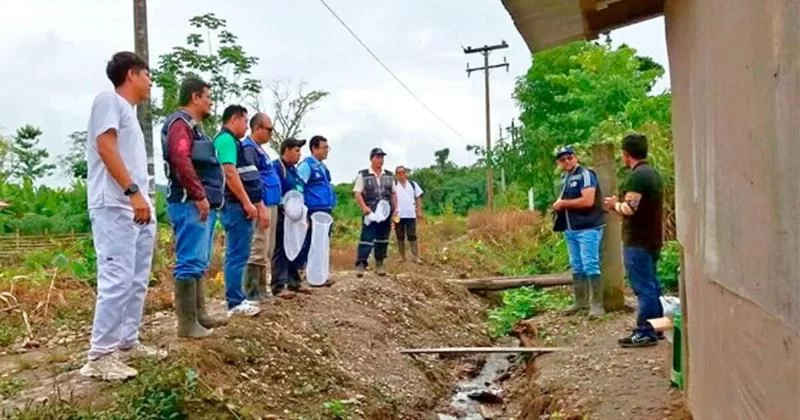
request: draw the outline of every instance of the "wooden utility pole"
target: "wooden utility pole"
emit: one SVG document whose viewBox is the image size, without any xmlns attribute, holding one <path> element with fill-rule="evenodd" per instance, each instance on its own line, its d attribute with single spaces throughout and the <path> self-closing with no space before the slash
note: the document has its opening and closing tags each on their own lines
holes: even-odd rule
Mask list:
<svg viewBox="0 0 800 420">
<path fill-rule="evenodd" d="M 470 68 L 468 63 L 466 69 L 468 76 L 474 71 L 484 71 L 485 99 L 486 141 L 487 183 L 487 209 L 493 210 L 493 174 L 491 148 L 490 103 L 489 70 L 496 68 L 505 67 L 508 73 L 509 65 L 504 56 L 504 63 L 500 64 L 489 65 L 489 53 L 494 50 L 507 48 L 508 44 L 503 40 L 500 44 L 490 46 L 486 45 L 478 48 L 468 47 L 463 49 L 465 54 L 480 53 L 484 56 L 484 66 L 476 68 Z"/>
<path fill-rule="evenodd" d="M 606 311 L 618 311 L 624 309 L 624 271 L 622 255 L 621 216 L 614 212 L 606 212 L 605 217 L 606 224 L 601 243 L 601 269 L 604 294 L 604 307 Z M 615 195 L 617 191 L 616 167 L 614 157 L 614 144 L 597 144 L 592 146 L 592 159 L 598 178 L 601 193 L 605 196 Z"/>
<path fill-rule="evenodd" d="M 151 108 L 151 102 L 149 97 L 145 102 L 137 106 L 137 116 L 144 135 L 148 163 L 149 193 L 152 203 L 155 207 L 155 199 L 156 195 L 155 186 L 154 157 Z M 144 59 L 149 65 L 149 56 L 148 37 L 146 0 L 133 0 L 135 53 Z"/>
</svg>

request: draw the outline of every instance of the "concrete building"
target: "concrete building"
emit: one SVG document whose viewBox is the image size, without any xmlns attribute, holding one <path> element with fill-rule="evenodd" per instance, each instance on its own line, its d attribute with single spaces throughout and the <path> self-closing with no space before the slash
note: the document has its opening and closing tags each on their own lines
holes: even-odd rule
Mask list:
<svg viewBox="0 0 800 420">
<path fill-rule="evenodd" d="M 682 292 L 685 330 L 686 397 L 694 419 L 744 419 L 789 420 L 800 419 L 800 0 L 502 0 L 532 53 L 574 40 L 596 38 L 599 33 L 661 15 L 665 17 L 673 99 L 673 125 L 677 184 L 676 197 L 678 237 L 684 249 Z"/>
</svg>

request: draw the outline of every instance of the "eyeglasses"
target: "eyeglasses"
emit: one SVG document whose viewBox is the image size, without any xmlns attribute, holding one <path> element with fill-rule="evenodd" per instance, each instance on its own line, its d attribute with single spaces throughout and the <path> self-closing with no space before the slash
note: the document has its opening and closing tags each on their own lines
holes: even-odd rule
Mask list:
<svg viewBox="0 0 800 420">
<path fill-rule="evenodd" d="M 265 129 L 269 132 L 272 133 L 274 131 L 274 127 L 272 126 L 261 126 L 259 127 Z"/>
<path fill-rule="evenodd" d="M 567 155 L 569 156 L 565 156 L 558 159 L 558 162 L 562 163 L 567 162 L 575 158 L 574 157 L 573 155 Z"/>
</svg>

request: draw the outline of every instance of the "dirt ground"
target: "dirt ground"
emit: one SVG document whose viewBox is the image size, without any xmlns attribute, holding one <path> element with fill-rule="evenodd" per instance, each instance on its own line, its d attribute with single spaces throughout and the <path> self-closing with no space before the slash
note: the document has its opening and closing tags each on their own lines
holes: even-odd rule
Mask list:
<svg viewBox="0 0 800 420">
<path fill-rule="evenodd" d="M 513 401 L 506 411 L 516 414 L 517 418 L 564 419 L 594 419 L 603 420 L 626 419 L 667 419 L 684 420 L 692 418 L 685 409 L 681 393 L 670 386 L 671 356 L 671 344 L 665 338 L 655 347 L 636 349 L 623 349 L 618 346 L 617 339 L 627 335 L 635 321 L 635 313 L 631 309 L 625 313 L 608 314 L 599 320 L 591 320 L 584 316 L 565 316 L 555 313 L 547 313 L 531 319 L 528 323 L 536 332 L 535 344 L 545 347 L 569 347 L 571 351 L 540 356 L 536 361 L 537 372 L 535 382 L 531 384 L 531 376 L 518 375 L 508 386 Z M 535 411 L 549 411 L 544 416 L 529 417 Z M 635 300 L 628 296 L 627 303 L 629 309 L 635 305 Z M 531 392 L 538 394 L 538 398 L 530 396 Z M 522 413 L 526 408 L 530 413 Z"/>
<path fill-rule="evenodd" d="M 270 419 L 333 418 L 331 403 L 347 418 L 384 419 L 432 419 L 446 404 L 457 380 L 464 378 L 475 358 L 410 357 L 397 353 L 400 347 L 463 346 L 490 346 L 485 323 L 489 300 L 470 295 L 466 290 L 444 284 L 443 279 L 453 275 L 440 269 L 409 264 L 393 267 L 389 279 L 370 276 L 358 280 L 349 270 L 335 273 L 337 284 L 293 301 L 276 301 L 265 304 L 263 313 L 254 319 L 237 319 L 228 326 L 217 330 L 212 338 L 200 341 L 177 340 L 174 335 L 175 319 L 169 307 L 170 289 L 159 285 L 151 293 L 142 341 L 169 349 L 172 355 L 166 363 L 179 363 L 195 368 L 202 384 L 226 409 L 196 413 L 188 418 L 253 418 Z M 621 350 L 616 343 L 634 321 L 633 313 L 612 314 L 598 320 L 547 313 L 528 321 L 535 328 L 537 345 L 569 347 L 571 351 L 540 356 L 536 361 L 537 375 L 526 375 L 522 365 L 505 385 L 505 407 L 491 416 L 497 419 L 687 419 L 680 393 L 670 388 L 669 379 L 671 350 L 666 339 L 653 348 Z M 84 361 L 90 329 L 88 316 L 77 324 L 47 330 L 49 335 L 36 337 L 41 347 L 23 350 L 17 345 L 0 349 L 0 412 L 60 399 L 99 409 L 113 402 L 116 385 L 101 384 L 81 378 L 76 371 Z M 222 301 L 214 300 L 214 311 L 223 311 Z M 144 369 L 161 369 L 159 364 Z"/>
</svg>

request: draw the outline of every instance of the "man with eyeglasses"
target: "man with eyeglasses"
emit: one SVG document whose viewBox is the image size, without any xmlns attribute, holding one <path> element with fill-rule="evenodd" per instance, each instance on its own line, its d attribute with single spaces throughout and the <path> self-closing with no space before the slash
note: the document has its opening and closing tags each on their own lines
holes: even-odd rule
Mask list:
<svg viewBox="0 0 800 420">
<path fill-rule="evenodd" d="M 251 246 L 251 253 L 247 265 L 244 283 L 244 290 L 249 300 L 256 301 L 267 299 L 271 294 L 267 284 L 267 261 L 271 261 L 275 246 L 277 214 L 282 195 L 281 182 L 270 157 L 264 149 L 263 145 L 268 145 L 272 137 L 274 126 L 270 117 L 266 113 L 258 112 L 249 120 L 250 135 L 246 137 L 242 144 L 244 148 L 252 150 L 256 157 L 256 166 L 261 176 L 263 191 L 262 201 L 266 207 L 267 217 L 267 223 L 265 227 L 256 226 Z"/>
<path fill-rule="evenodd" d="M 555 212 L 554 231 L 563 232 L 567 243 L 573 277 L 574 304 L 566 310 L 569 315 L 588 308 L 590 316 L 599 316 L 604 314 L 603 295 L 600 266 L 600 246 L 605 222 L 600 189 L 596 172 L 579 164 L 577 156 L 571 146 L 556 148 L 555 157 L 563 173 L 561 179 L 561 192 L 558 200 L 551 206 Z"/>
</svg>

